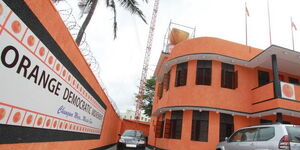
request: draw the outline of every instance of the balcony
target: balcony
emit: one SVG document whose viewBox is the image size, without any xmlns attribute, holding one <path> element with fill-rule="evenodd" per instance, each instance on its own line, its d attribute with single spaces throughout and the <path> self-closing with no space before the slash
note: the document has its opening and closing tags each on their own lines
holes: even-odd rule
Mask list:
<svg viewBox="0 0 300 150">
<path fill-rule="evenodd" d="M 252 89 L 253 100 L 252 103 L 253 105 L 258 103 L 262 103 L 263 102 L 271 99 L 274 98 L 273 82 L 271 82 L 265 85 L 261 86 L 260 86 L 256 88 Z"/>
<path fill-rule="evenodd" d="M 253 99 L 252 103 L 253 109 L 252 107 L 252 112 L 261 112 L 278 108 L 287 110 L 291 110 L 300 111 L 300 86 L 298 85 L 293 84 L 280 81 L 280 92 L 281 98 L 275 98 L 274 95 L 274 90 L 273 86 L 274 82 L 269 83 L 263 86 L 253 89 L 252 88 Z"/>
</svg>

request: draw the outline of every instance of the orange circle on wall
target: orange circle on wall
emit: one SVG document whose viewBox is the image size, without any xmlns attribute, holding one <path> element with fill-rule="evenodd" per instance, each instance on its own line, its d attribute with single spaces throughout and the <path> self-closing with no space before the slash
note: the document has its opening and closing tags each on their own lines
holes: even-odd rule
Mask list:
<svg viewBox="0 0 300 150">
<path fill-rule="evenodd" d="M 40 56 L 44 56 L 45 54 L 45 48 L 43 47 L 42 46 L 39 50 L 39 54 Z"/>
<path fill-rule="evenodd" d="M 33 118 L 33 116 L 31 115 L 29 115 L 26 120 L 26 123 L 29 124 L 32 122 Z"/>
<path fill-rule="evenodd" d="M 63 70 L 63 76 L 64 78 L 66 74 L 66 70 Z"/>
<path fill-rule="evenodd" d="M 0 108 L 0 120 L 4 119 L 6 112 L 7 111 L 3 108 Z"/>
<path fill-rule="evenodd" d="M 57 123 L 56 119 L 53 124 L 53 128 L 56 128 Z"/>
<path fill-rule="evenodd" d="M 56 70 L 59 71 L 60 69 L 60 64 L 57 64 L 56 66 Z"/>
<path fill-rule="evenodd" d="M 18 112 L 14 114 L 13 118 L 13 122 L 16 123 L 21 119 L 21 114 L 22 113 Z"/>
<path fill-rule="evenodd" d="M 48 119 L 46 123 L 46 127 L 49 127 L 50 123 L 50 119 Z"/>
<path fill-rule="evenodd" d="M 37 120 L 37 125 L 40 126 L 41 125 L 43 120 L 42 117 L 39 117 L 38 122 Z"/>
<path fill-rule="evenodd" d="M 284 95 L 288 97 L 292 97 L 294 94 L 293 90 L 291 86 L 287 84 L 284 84 L 282 88 Z"/>
<path fill-rule="evenodd" d="M 72 129 L 72 124 L 70 124 L 69 129 Z"/>
<path fill-rule="evenodd" d="M 68 126 L 68 125 L 66 122 L 65 127 L 66 130 Z"/>
<path fill-rule="evenodd" d="M 0 5 L 0 16 L 2 16 L 3 12 L 3 7 L 1 3 Z"/>
<path fill-rule="evenodd" d="M 20 33 L 21 29 L 21 25 L 19 21 L 15 20 L 15 22 L 14 20 L 11 26 L 11 27 L 13 31 L 13 32 L 18 33 Z"/>
<path fill-rule="evenodd" d="M 48 60 L 48 63 L 51 64 L 53 63 L 53 57 L 51 55 Z"/>
<path fill-rule="evenodd" d="M 35 38 L 31 35 L 27 38 L 27 43 L 29 46 L 33 46 L 35 42 Z"/>
<path fill-rule="evenodd" d="M 69 82 L 71 80 L 71 76 L 69 74 L 68 79 Z"/>
<path fill-rule="evenodd" d="M 59 128 L 62 128 L 62 122 L 60 122 Z"/>
</svg>

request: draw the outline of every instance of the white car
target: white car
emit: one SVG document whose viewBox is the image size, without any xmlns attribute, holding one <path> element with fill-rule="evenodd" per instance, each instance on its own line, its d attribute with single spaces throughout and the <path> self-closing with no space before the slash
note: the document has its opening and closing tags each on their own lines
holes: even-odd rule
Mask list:
<svg viewBox="0 0 300 150">
<path fill-rule="evenodd" d="M 281 124 L 277 124 L 267 125 L 261 125 L 253 126 L 242 128 L 237 131 L 224 141 L 217 145 L 216 150 L 300 150 L 300 126 L 287 124 Z"/>
</svg>

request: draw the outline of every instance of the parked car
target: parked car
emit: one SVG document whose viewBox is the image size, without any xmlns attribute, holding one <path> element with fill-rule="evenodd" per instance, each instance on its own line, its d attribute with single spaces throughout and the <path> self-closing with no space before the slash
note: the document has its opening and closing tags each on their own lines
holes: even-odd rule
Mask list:
<svg viewBox="0 0 300 150">
<path fill-rule="evenodd" d="M 118 144 L 118 150 L 122 150 L 128 148 L 140 149 L 144 149 L 147 141 L 147 137 L 144 135 L 142 131 L 136 130 L 125 130 L 123 134 L 120 135 L 120 138 Z"/>
<path fill-rule="evenodd" d="M 234 133 L 228 138 L 225 139 L 225 141 L 218 144 L 216 150 L 300 150 L 300 126 L 287 124 L 280 124 L 276 123 L 278 124 L 252 126 L 240 129 Z"/>
</svg>

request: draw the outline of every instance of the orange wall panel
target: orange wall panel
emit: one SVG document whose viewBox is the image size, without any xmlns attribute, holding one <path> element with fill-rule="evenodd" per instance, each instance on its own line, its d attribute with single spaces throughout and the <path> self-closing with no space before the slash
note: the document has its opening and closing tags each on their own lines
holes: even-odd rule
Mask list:
<svg viewBox="0 0 300 150">
<path fill-rule="evenodd" d="M 259 101 L 267 100 L 273 98 L 274 98 L 273 82 L 272 82 L 268 84 L 257 88 L 252 90 L 253 98 L 253 102 L 251 103 L 261 102 Z"/>
<path fill-rule="evenodd" d="M 261 52 L 262 52 L 262 50 L 255 48 L 232 42 L 216 38 L 208 37 L 199 37 L 201 38 L 196 38 L 189 40 L 187 40 L 176 45 L 175 46 L 172 50 L 172 52 L 169 59 L 175 58 L 179 56 L 182 56 L 187 54 L 200 53 L 205 53 L 209 52 L 210 53 L 214 53 L 237 58 L 247 60 L 249 60 Z"/>
<path fill-rule="evenodd" d="M 139 130 L 143 132 L 145 136 L 149 136 L 149 132 L 150 124 L 148 122 L 144 122 L 129 120 L 124 119 L 123 121 L 122 119 L 122 124 L 120 132 L 121 135 L 125 130 Z"/>
</svg>

